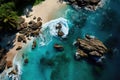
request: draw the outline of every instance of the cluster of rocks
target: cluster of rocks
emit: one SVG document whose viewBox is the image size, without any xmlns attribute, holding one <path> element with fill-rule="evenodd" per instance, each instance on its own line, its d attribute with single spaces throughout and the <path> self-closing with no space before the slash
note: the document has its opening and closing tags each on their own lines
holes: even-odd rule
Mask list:
<svg viewBox="0 0 120 80">
<path fill-rule="evenodd" d="M 20 18 L 19 23 L 19 25 L 17 29 L 19 32 L 20 33 L 26 35 L 27 37 L 32 36 L 34 37 L 39 35 L 39 34 L 42 24 L 41 20 L 42 20 L 39 16 L 37 19 L 37 22 L 34 21 L 36 18 L 35 18 L 27 23 L 27 21 L 26 23 L 24 18 Z"/>
<path fill-rule="evenodd" d="M 75 8 L 82 7 L 86 7 L 92 10 L 95 10 L 96 8 L 96 6 L 98 6 L 101 0 L 66 0 L 69 4 L 74 6 Z"/>
<path fill-rule="evenodd" d="M 62 29 L 62 26 L 59 22 L 56 26 L 56 30 L 58 30 L 57 34 L 60 38 L 61 37 L 65 34 L 64 33 L 61 29 Z"/>
<path fill-rule="evenodd" d="M 17 41 L 20 42 L 26 43 L 27 41 L 25 35 L 22 34 L 18 36 Z"/>
<path fill-rule="evenodd" d="M 76 59 L 87 58 L 91 58 L 93 60 L 98 61 L 103 55 L 104 57 L 105 52 L 106 54 L 108 50 L 107 48 L 101 41 L 96 38 L 92 37 L 88 35 L 87 36 L 86 34 L 85 39 L 81 39 L 79 38 L 77 39 L 75 44 L 78 48 L 76 53 L 75 56 Z"/>
</svg>

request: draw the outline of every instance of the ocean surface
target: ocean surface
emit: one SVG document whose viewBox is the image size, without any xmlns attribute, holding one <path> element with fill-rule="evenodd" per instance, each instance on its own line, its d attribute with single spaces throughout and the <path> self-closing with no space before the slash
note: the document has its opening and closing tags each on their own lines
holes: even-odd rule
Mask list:
<svg viewBox="0 0 120 80">
<path fill-rule="evenodd" d="M 38 36 L 36 39 L 37 43 L 37 47 L 33 50 L 32 49 L 32 40 L 30 45 L 29 43 L 22 51 L 21 51 L 19 55 L 23 55 L 24 53 L 24 57 L 14 60 L 17 62 L 18 61 L 21 65 L 21 71 L 20 80 L 120 80 L 120 51 L 119 53 L 120 47 L 120 0 L 103 0 L 104 3 L 102 7 L 97 9 L 96 11 L 89 11 L 84 9 L 76 10 L 72 7 L 68 6 L 60 10 L 53 16 L 53 20 L 44 24 L 43 25 L 44 28 L 42 29 L 43 35 Z M 112 51 L 107 54 L 106 57 L 105 63 L 102 68 L 93 64 L 92 64 L 87 61 L 83 60 L 77 61 L 74 59 L 74 55 L 76 51 L 76 47 L 72 43 L 78 38 L 84 38 L 85 34 L 89 34 L 96 37 L 102 41 L 108 48 L 112 50 Z M 59 21 L 64 26 L 63 31 L 65 32 L 65 36 L 63 36 L 67 38 L 64 39 L 57 37 L 54 27 Z M 56 51 L 53 47 L 55 43 L 63 45 L 64 49 L 64 51 L 60 52 Z M 29 61 L 28 65 L 23 63 L 23 62 L 26 57 Z M 20 61 L 17 60 L 22 60 Z"/>
</svg>

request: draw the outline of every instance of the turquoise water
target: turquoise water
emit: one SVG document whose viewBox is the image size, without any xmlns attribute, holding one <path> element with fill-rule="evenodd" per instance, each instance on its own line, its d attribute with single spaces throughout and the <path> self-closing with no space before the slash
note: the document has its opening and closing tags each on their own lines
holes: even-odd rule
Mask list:
<svg viewBox="0 0 120 80">
<path fill-rule="evenodd" d="M 78 37 L 83 38 L 85 34 L 90 34 L 97 37 L 99 39 L 103 41 L 108 46 L 110 46 L 113 48 L 119 48 L 119 45 L 117 45 L 111 46 L 110 44 L 109 39 L 110 40 L 112 36 L 112 40 L 114 35 L 115 38 L 117 33 L 118 35 L 119 33 L 120 28 L 118 26 L 120 25 L 116 22 L 119 22 L 119 20 L 115 15 L 119 16 L 119 12 L 117 8 L 113 8 L 116 6 L 116 7 L 120 6 L 118 5 L 119 1 L 118 2 L 114 2 L 111 0 L 106 0 L 110 3 L 106 3 L 105 6 L 95 11 L 91 11 L 81 10 L 77 11 L 72 8 L 69 6 L 61 11 L 60 15 L 59 15 L 55 18 L 62 17 L 68 20 L 69 29 L 69 33 L 66 39 L 62 39 L 55 36 L 51 36 L 47 29 L 44 32 L 46 36 L 48 44 L 43 46 L 40 46 L 40 37 L 37 38 L 37 47 L 33 50 L 31 49 L 32 43 L 27 46 L 24 51 L 25 57 L 29 59 L 29 63 L 27 64 L 23 64 L 22 69 L 22 71 L 21 80 L 94 80 L 99 79 L 101 80 L 101 76 L 103 80 L 110 80 L 110 79 L 106 77 L 109 71 L 113 72 L 112 71 L 108 64 L 109 64 L 109 61 L 106 65 L 106 69 L 104 71 L 103 75 L 99 75 L 100 69 L 94 65 L 91 64 L 86 61 L 83 60 L 79 61 L 75 61 L 74 59 L 74 55 L 76 51 L 76 48 L 72 45 L 73 43 Z M 56 43 L 63 45 L 64 49 L 65 50 L 61 52 L 57 52 L 53 47 L 53 45 Z M 113 62 L 117 60 L 113 58 Z M 111 66 L 114 64 L 109 65 L 114 68 L 116 67 Z M 112 79 L 115 80 L 120 80 L 120 79 Z"/>
</svg>

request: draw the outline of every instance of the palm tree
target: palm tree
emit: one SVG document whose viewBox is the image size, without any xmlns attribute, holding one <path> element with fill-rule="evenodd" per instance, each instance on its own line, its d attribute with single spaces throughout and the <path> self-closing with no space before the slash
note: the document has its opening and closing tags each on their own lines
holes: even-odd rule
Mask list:
<svg viewBox="0 0 120 80">
<path fill-rule="evenodd" d="M 7 29 L 13 29 L 17 28 L 17 23 L 18 25 L 17 21 L 18 17 L 15 11 L 13 11 L 14 6 L 15 5 L 11 2 L 3 4 L 2 4 L 0 8 L 0 24 L 1 22 L 0 26 L 2 26 L 2 28 Z"/>
</svg>

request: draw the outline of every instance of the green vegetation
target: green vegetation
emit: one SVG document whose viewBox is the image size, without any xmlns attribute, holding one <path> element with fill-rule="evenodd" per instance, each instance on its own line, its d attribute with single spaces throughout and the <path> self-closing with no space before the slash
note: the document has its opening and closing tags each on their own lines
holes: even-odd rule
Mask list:
<svg viewBox="0 0 120 80">
<path fill-rule="evenodd" d="M 16 29 L 17 25 L 17 21 L 18 17 L 15 11 L 14 12 L 15 8 L 14 10 L 15 6 L 14 8 L 14 3 L 10 2 L 6 3 L 5 3 L 0 6 L 0 22 L 1 24 L 0 25 L 1 29 L 8 30 Z"/>
<path fill-rule="evenodd" d="M 22 14 L 24 8 L 28 5 L 32 5 L 32 6 L 37 4 L 41 2 L 41 1 L 45 1 L 43 0 L 0 0 L 0 32 L 4 30 L 4 32 L 7 31 L 15 31 L 17 29 L 19 16 Z"/>
<path fill-rule="evenodd" d="M 34 5 L 36 5 L 43 1 L 46 1 L 44 0 L 35 0 Z"/>
</svg>

